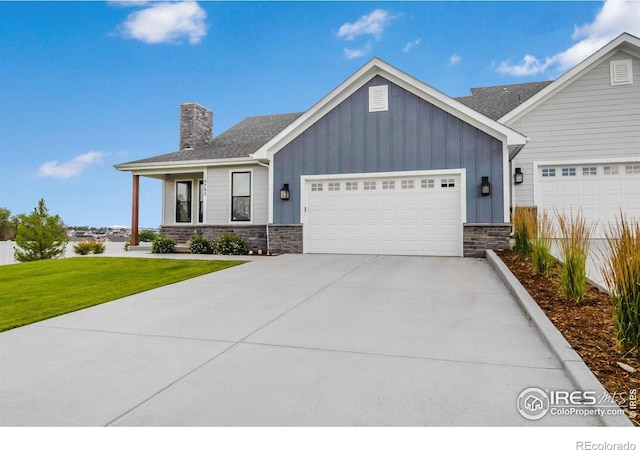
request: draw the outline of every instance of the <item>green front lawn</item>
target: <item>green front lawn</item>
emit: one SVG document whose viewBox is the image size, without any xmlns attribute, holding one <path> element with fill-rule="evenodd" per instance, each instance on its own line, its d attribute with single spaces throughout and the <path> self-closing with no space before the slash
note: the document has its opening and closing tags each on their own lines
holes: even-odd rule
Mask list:
<svg viewBox="0 0 640 450">
<path fill-rule="evenodd" d="M 80 257 L 67 259 L 40 261 L 12 265 L 0 266 L 0 331 L 17 327 L 120 298 L 137 293 L 227 268 L 244 263 L 239 261 L 180 260 L 136 258 L 105 258 Z"/>
</svg>

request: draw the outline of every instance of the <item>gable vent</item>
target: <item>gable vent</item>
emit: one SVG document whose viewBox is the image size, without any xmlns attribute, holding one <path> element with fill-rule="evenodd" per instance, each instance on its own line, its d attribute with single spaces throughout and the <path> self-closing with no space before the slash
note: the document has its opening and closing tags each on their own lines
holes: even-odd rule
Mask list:
<svg viewBox="0 0 640 450">
<path fill-rule="evenodd" d="M 632 64 L 631 58 L 626 60 L 611 61 L 610 64 L 611 86 L 626 85 L 633 83 Z"/>
<path fill-rule="evenodd" d="M 375 86 L 369 87 L 369 112 L 388 111 L 388 85 L 382 85 L 380 86 Z"/>
</svg>

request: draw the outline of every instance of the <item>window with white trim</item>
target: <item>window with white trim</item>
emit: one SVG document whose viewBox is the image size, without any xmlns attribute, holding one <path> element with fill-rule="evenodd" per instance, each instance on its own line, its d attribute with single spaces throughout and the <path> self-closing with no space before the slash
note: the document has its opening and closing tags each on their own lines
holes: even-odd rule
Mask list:
<svg viewBox="0 0 640 450">
<path fill-rule="evenodd" d="M 345 189 L 348 191 L 353 191 L 358 190 L 358 182 L 346 182 L 345 185 Z"/>
<path fill-rule="evenodd" d="M 366 190 L 376 190 L 377 184 L 377 182 L 375 181 L 364 181 L 363 185 L 363 189 Z"/>
<path fill-rule="evenodd" d="M 382 189 L 385 190 L 391 189 L 395 189 L 395 180 L 384 180 L 382 185 Z"/>
<path fill-rule="evenodd" d="M 199 189 L 198 200 L 198 222 L 203 224 L 204 220 L 204 199 L 206 191 L 206 186 L 204 180 L 198 180 Z"/>
<path fill-rule="evenodd" d="M 421 188 L 426 188 L 428 189 L 435 188 L 435 180 L 433 179 L 422 179 L 421 182 Z"/>
<path fill-rule="evenodd" d="M 323 183 L 312 183 L 311 186 L 311 190 L 312 192 L 316 192 L 323 191 Z"/>
<path fill-rule="evenodd" d="M 593 166 L 594 167 L 583 167 L 582 170 L 582 175 L 585 176 L 593 176 L 597 175 L 597 167 Z"/>
<path fill-rule="evenodd" d="M 231 221 L 251 221 L 251 172 L 232 172 L 231 177 Z"/>
<path fill-rule="evenodd" d="M 603 174 L 606 175 L 616 175 L 619 173 L 619 169 L 618 166 L 604 166 L 603 169 Z"/>
<path fill-rule="evenodd" d="M 446 179 L 441 179 L 441 186 L 442 188 L 446 188 L 455 187 L 455 179 L 453 178 L 450 178 Z"/>
<path fill-rule="evenodd" d="M 568 176 L 576 176 L 576 168 L 572 167 L 568 167 L 570 168 L 562 168 L 562 175 L 563 177 Z"/>
<path fill-rule="evenodd" d="M 404 189 L 413 189 L 414 187 L 414 180 L 402 180 L 401 183 L 401 188 Z"/>
<path fill-rule="evenodd" d="M 176 181 L 176 214 L 175 219 L 176 223 L 192 223 L 192 181 Z"/>
<path fill-rule="evenodd" d="M 331 191 L 340 191 L 340 182 L 329 182 L 328 185 L 328 190 Z"/>
<path fill-rule="evenodd" d="M 640 174 L 640 165 L 626 165 L 625 168 L 625 174 Z"/>
<path fill-rule="evenodd" d="M 543 168 L 542 171 L 542 177 L 555 177 L 556 175 L 556 169 L 554 168 Z"/>
</svg>

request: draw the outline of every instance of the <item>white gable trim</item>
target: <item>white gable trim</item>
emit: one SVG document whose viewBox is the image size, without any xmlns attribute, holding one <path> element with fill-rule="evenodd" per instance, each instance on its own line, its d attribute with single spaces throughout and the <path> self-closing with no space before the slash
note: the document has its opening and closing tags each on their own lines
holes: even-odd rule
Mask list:
<svg viewBox="0 0 640 450">
<path fill-rule="evenodd" d="M 604 61 L 616 51 L 621 50 L 633 56 L 640 57 L 640 39 L 627 33 L 623 33 L 596 52 L 530 98 L 498 120 L 498 122 L 507 125 L 512 124 L 564 88 L 585 74 L 594 67 Z"/>
<path fill-rule="evenodd" d="M 516 131 L 483 115 L 426 84 L 414 78 L 377 58 L 373 58 L 351 76 L 254 153 L 250 156 L 256 159 L 263 160 L 271 160 L 274 154 L 283 148 L 315 123 L 327 113 L 342 102 L 376 76 L 379 75 L 437 107 L 470 124 L 505 143 L 510 147 L 518 148 L 526 144 L 527 138 Z"/>
</svg>

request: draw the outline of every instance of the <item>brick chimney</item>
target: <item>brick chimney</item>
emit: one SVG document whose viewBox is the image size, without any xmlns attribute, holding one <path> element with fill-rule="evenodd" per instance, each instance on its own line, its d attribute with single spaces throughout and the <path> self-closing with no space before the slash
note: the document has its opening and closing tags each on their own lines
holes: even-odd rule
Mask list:
<svg viewBox="0 0 640 450">
<path fill-rule="evenodd" d="M 180 150 L 190 149 L 207 145 L 211 143 L 213 138 L 212 132 L 213 130 L 213 113 L 206 108 L 195 103 L 184 103 L 180 105 Z"/>
</svg>

